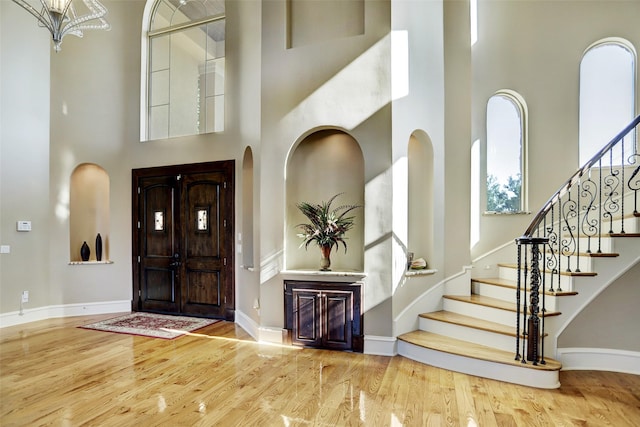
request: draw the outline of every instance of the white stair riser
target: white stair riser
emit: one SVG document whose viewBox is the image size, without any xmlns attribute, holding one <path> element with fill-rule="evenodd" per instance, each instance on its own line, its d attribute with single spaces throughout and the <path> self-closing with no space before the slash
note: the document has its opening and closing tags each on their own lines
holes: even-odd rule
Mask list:
<svg viewBox="0 0 640 427">
<path fill-rule="evenodd" d="M 512 268 L 504 267 L 500 267 L 499 272 L 499 277 L 502 279 L 509 280 L 517 283 L 517 270 Z M 559 283 L 560 287 L 563 291 L 573 291 L 573 281 L 572 276 L 560 275 L 560 279 Z M 550 287 L 552 276 L 551 274 L 545 274 L 545 288 L 548 290 Z M 553 289 L 558 290 L 558 274 L 553 275 Z M 528 281 L 530 278 L 530 271 L 527 279 Z M 542 286 L 542 283 L 539 285 Z"/>
<path fill-rule="evenodd" d="M 570 245 L 572 249 L 580 253 L 597 253 L 599 249 L 603 253 L 614 253 L 614 240 L 607 236 L 602 236 L 599 241 L 597 237 L 588 238 L 585 236 L 581 235 Z M 625 221 L 625 232 L 629 233 L 637 231 L 631 231 L 631 229 L 637 229 L 637 227 L 630 227 Z M 571 235 L 561 237 L 567 241 L 571 239 Z M 517 252 L 514 252 L 514 260 L 516 257 Z M 539 248 L 541 252 L 544 248 L 540 246 Z M 607 228 L 607 234 L 608 232 L 608 226 Z M 556 246 L 555 250 L 558 250 Z"/>
<path fill-rule="evenodd" d="M 510 302 L 516 302 L 516 292 L 514 289 L 477 282 L 472 281 L 472 293 L 478 295 L 499 299 Z M 549 311 L 559 311 L 559 298 L 557 297 L 546 295 L 545 300 L 546 309 Z M 540 303 L 542 303 L 542 295 L 540 295 Z"/>
<path fill-rule="evenodd" d="M 640 228 L 640 218 L 633 217 L 629 217 L 624 219 L 624 229 L 625 233 L 637 233 Z M 622 220 L 618 219 L 613 221 L 613 227 L 614 233 L 618 233 L 622 231 L 623 223 L 622 225 Z M 604 231 L 609 231 L 609 224 L 607 221 L 604 227 Z M 626 209 L 631 206 L 625 206 Z"/>
<path fill-rule="evenodd" d="M 614 219 L 612 223 L 607 219 L 602 219 L 601 226 L 600 235 L 591 233 L 591 239 L 588 238 L 588 234 L 581 231 L 579 233 L 574 229 L 573 236 L 569 233 L 563 231 L 561 235 L 563 239 L 579 238 L 580 252 L 586 252 L 589 246 L 589 239 L 592 252 L 597 251 L 599 245 L 602 252 L 613 252 L 613 243 L 609 236 L 609 232 L 620 233 L 624 230 L 625 233 L 637 233 L 640 229 L 640 218 L 632 217 L 626 217 L 623 222 L 621 218 Z"/>
<path fill-rule="evenodd" d="M 613 239 L 606 237 L 602 237 L 599 241 L 597 237 L 589 239 L 585 237 L 580 237 L 578 242 L 581 252 L 585 252 L 589 251 L 593 253 L 597 253 L 599 249 L 603 253 L 613 253 L 615 252 Z"/>
<path fill-rule="evenodd" d="M 450 323 L 424 318 L 420 318 L 420 329 L 430 332 L 458 339 L 507 351 L 513 351 L 515 356 L 516 341 L 514 336 L 510 336 Z"/>
<path fill-rule="evenodd" d="M 515 327 L 516 321 L 516 313 L 510 311 L 493 308 L 476 304 L 472 304 L 460 301 L 444 298 L 443 303 L 443 308 L 444 310 L 472 317 L 476 317 L 481 319 Z"/>
</svg>

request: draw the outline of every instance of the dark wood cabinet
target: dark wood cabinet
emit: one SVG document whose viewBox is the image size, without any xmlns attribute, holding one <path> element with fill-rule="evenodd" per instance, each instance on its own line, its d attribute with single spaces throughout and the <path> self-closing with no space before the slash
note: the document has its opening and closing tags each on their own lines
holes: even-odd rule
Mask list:
<svg viewBox="0 0 640 427">
<path fill-rule="evenodd" d="M 361 307 L 362 299 L 362 288 L 360 283 L 335 283 L 300 281 L 285 281 L 284 289 L 285 303 L 285 326 L 292 344 L 312 347 L 363 352 L 362 311 Z"/>
</svg>

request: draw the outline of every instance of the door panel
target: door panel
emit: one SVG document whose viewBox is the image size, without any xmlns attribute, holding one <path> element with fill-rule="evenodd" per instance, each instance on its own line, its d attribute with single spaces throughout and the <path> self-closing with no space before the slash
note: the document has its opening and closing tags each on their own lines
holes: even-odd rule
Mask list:
<svg viewBox="0 0 640 427">
<path fill-rule="evenodd" d="M 216 172 L 212 173 L 193 174 L 185 175 L 183 183 L 184 193 L 183 201 L 185 222 L 184 231 L 184 266 L 185 280 L 182 297 L 182 312 L 192 314 L 206 314 L 224 318 L 225 306 L 224 297 L 226 296 L 227 284 L 224 279 L 227 272 L 226 260 L 227 256 L 223 238 L 227 212 L 223 204 L 224 194 L 225 176 L 221 173 Z"/>
<path fill-rule="evenodd" d="M 178 251 L 175 239 L 175 230 L 176 224 L 174 212 L 175 182 L 174 177 L 155 177 L 142 180 L 140 184 L 140 194 L 142 201 L 142 221 L 140 221 L 141 237 L 141 247 L 140 266 L 143 285 L 140 290 L 141 310 L 172 312 L 178 312 L 178 295 L 176 271 L 173 265 L 175 255 Z"/>
<path fill-rule="evenodd" d="M 234 248 L 233 229 L 234 207 L 233 176 L 235 168 L 233 161 L 197 164 L 133 170 L 134 200 L 134 243 L 133 247 L 134 263 L 134 300 L 131 305 L 134 310 L 164 312 L 234 320 Z"/>
<path fill-rule="evenodd" d="M 352 344 L 351 321 L 353 316 L 352 311 L 352 292 L 328 291 L 323 294 L 323 300 L 326 307 L 325 311 L 326 319 L 326 328 L 323 345 L 328 348 L 341 349 L 350 349 Z"/>
<path fill-rule="evenodd" d="M 321 319 L 320 292 L 294 289 L 293 294 L 293 342 L 315 347 L 320 346 L 322 341 L 321 328 L 322 324 Z"/>
</svg>

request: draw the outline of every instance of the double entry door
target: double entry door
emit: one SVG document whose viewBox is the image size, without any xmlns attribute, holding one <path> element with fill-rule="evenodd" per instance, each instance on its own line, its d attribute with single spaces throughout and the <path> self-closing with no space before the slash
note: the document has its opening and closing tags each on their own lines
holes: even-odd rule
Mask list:
<svg viewBox="0 0 640 427">
<path fill-rule="evenodd" d="M 234 215 L 234 161 L 224 161 L 133 170 L 133 293 L 132 310 L 140 311 L 189 315 L 233 320 L 235 307 L 234 294 L 234 261 L 233 257 Z"/>
</svg>

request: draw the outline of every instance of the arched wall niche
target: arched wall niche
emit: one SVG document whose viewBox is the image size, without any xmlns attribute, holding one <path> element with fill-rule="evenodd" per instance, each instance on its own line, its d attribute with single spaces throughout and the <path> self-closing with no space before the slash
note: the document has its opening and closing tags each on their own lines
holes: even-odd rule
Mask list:
<svg viewBox="0 0 640 427">
<path fill-rule="evenodd" d="M 332 204 L 333 208 L 345 205 L 358 204 L 364 206 L 364 157 L 359 144 L 353 137 L 343 130 L 335 128 L 314 129 L 300 138 L 290 151 L 286 167 L 285 210 L 285 265 L 287 270 L 318 270 L 320 263 L 320 249 L 312 243 L 307 250 L 299 247 L 302 241 L 297 235 L 298 231 L 295 225 L 309 222 L 296 206 L 298 202 L 320 203 L 329 199 L 336 194 L 341 193 Z M 355 225 L 346 235 L 347 251 L 342 247 L 338 250 L 333 250 L 331 256 L 331 271 L 364 271 L 364 208 L 352 211 L 355 216 Z"/>
<path fill-rule="evenodd" d="M 424 258 L 429 264 L 433 249 L 433 226 L 434 222 L 433 197 L 433 171 L 434 167 L 433 160 L 433 148 L 431 139 L 424 131 L 418 130 L 412 133 L 408 142 L 408 231 L 407 243 L 408 251 L 414 253 L 414 258 Z"/>
<path fill-rule="evenodd" d="M 247 147 L 244 152 L 242 166 L 242 235 L 239 243 L 242 245 L 242 268 L 253 268 L 254 264 L 254 236 L 253 226 L 254 222 L 253 209 L 254 186 L 253 182 L 254 176 L 254 172 L 253 155 L 251 147 Z"/>
<path fill-rule="evenodd" d="M 85 163 L 77 166 L 72 173 L 70 179 L 70 224 L 69 229 L 70 247 L 70 262 L 82 262 L 80 252 L 82 244 L 86 241 L 91 251 L 89 262 L 96 262 L 96 237 L 99 232 L 102 239 L 102 253 L 101 262 L 110 262 L 109 251 L 110 219 L 109 209 L 110 187 L 110 180 L 106 171 L 98 165 L 90 163 Z"/>
</svg>

